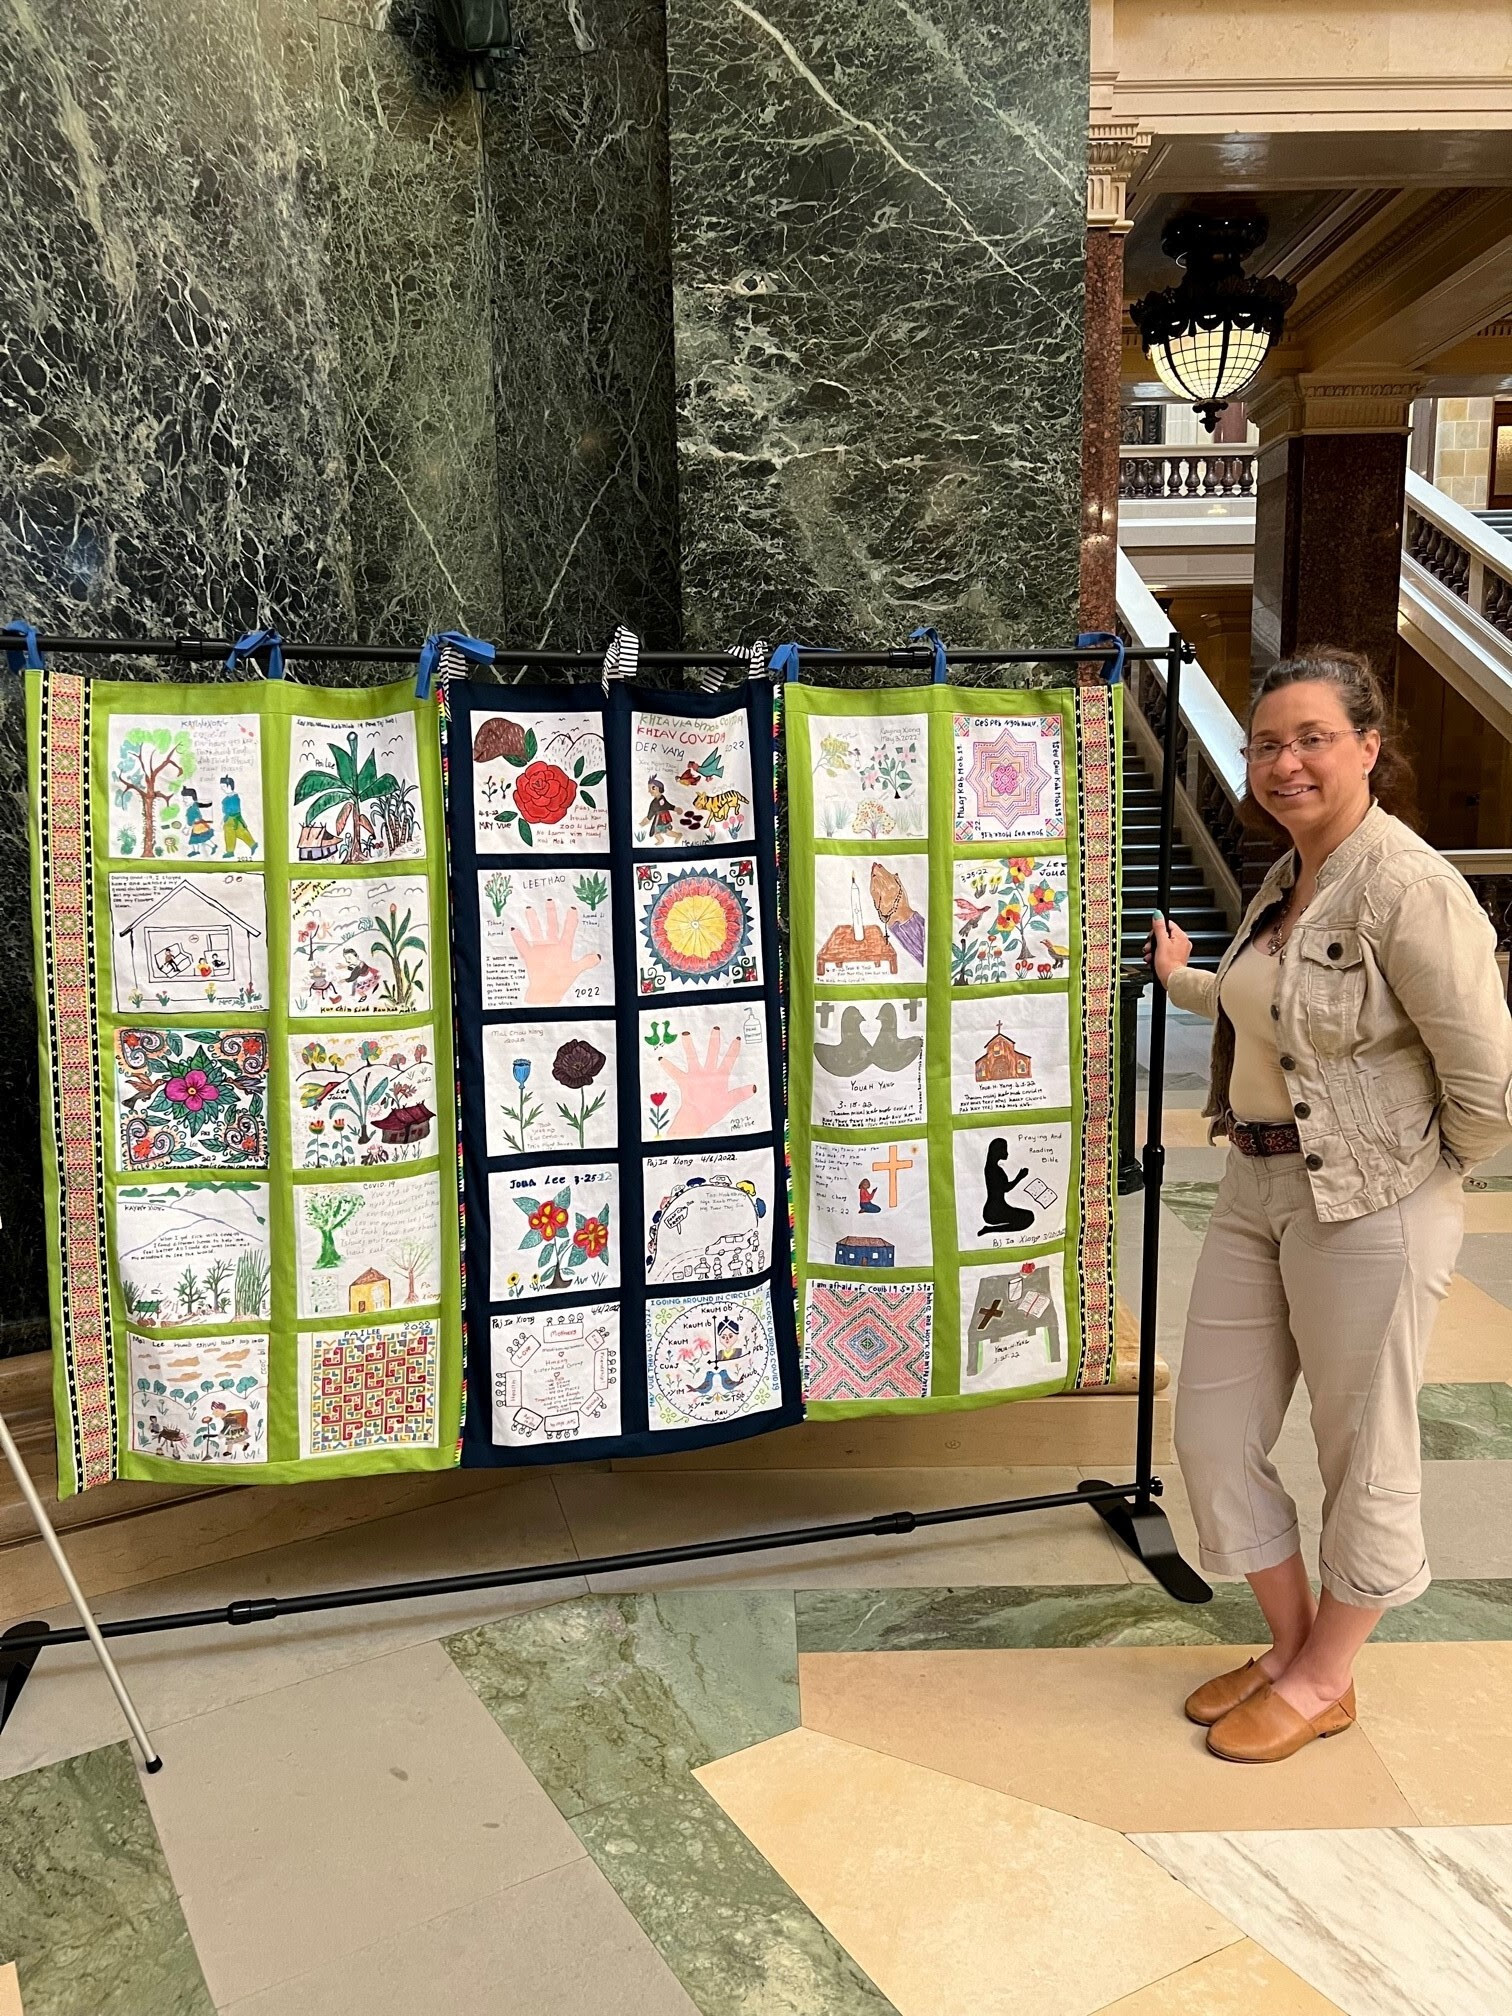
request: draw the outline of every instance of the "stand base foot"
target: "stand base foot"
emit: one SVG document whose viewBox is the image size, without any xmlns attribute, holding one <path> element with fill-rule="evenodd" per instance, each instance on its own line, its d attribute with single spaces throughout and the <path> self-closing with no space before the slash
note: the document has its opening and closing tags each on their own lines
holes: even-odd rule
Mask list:
<svg viewBox="0 0 1512 2016">
<path fill-rule="evenodd" d="M 4 1727 L 19 1702 L 22 1692 L 36 1662 L 41 1648 L 36 1646 L 14 1651 L 7 1651 L 7 1641 L 14 1636 L 30 1636 L 48 1632 L 50 1626 L 39 1620 L 19 1623 L 0 1636 L 0 1731 Z"/>
<path fill-rule="evenodd" d="M 1098 1500 L 1094 1507 L 1115 1535 L 1176 1601 L 1196 1605 L 1212 1600 L 1212 1589 L 1182 1557 L 1165 1513 L 1153 1502 L 1143 1510 L 1124 1500 Z M 1077 1487 L 1084 1492 L 1107 1490 L 1109 1485 L 1099 1480 L 1085 1480 Z"/>
</svg>

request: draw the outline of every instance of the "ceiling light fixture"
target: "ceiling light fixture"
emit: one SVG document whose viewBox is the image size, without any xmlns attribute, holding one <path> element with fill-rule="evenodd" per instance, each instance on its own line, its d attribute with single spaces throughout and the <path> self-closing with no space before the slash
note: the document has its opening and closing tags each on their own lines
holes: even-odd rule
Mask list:
<svg viewBox="0 0 1512 2016">
<path fill-rule="evenodd" d="M 1242 260 L 1264 242 L 1268 229 L 1264 219 L 1212 217 L 1190 211 L 1173 219 L 1162 235 L 1162 250 L 1186 270 L 1177 286 L 1153 291 L 1132 305 L 1130 312 L 1144 350 L 1160 380 L 1176 395 L 1190 401 L 1211 432 L 1229 400 L 1242 394 L 1252 383 L 1272 345 L 1282 335 L 1285 313 L 1295 299 L 1295 285 L 1277 277 L 1251 278 L 1244 274 Z"/>
</svg>

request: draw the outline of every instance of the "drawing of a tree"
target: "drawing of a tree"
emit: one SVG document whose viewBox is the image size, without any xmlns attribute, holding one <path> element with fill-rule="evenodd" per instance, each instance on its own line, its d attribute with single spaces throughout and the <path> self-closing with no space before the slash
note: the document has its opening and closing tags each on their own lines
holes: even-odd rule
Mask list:
<svg viewBox="0 0 1512 2016">
<path fill-rule="evenodd" d="M 267 1304 L 271 1274 L 270 1263 L 265 1249 L 257 1248 L 242 1252 L 237 1261 L 233 1291 L 234 1313 L 238 1318 L 262 1315 Z"/>
<path fill-rule="evenodd" d="M 410 930 L 414 911 L 408 908 L 400 919 L 396 904 L 389 904 L 387 921 L 381 915 L 374 918 L 374 928 L 378 936 L 369 947 L 374 959 L 384 961 L 390 968 L 390 977 L 384 981 L 382 996 L 385 1005 L 400 1013 L 412 1012 L 423 971 L 424 939 Z M 420 959 L 406 960 L 403 956 L 409 950 L 423 955 Z"/>
<path fill-rule="evenodd" d="M 500 872 L 495 872 L 489 876 L 484 884 L 485 891 L 496 918 L 501 917 L 510 895 L 512 886 L 511 877 Z"/>
<path fill-rule="evenodd" d="M 417 819 L 413 799 L 415 786 L 411 781 L 391 779 L 391 788 L 376 799 L 376 809 L 383 824 L 389 856 L 395 856 L 415 838 Z"/>
<path fill-rule="evenodd" d="M 167 787 L 172 778 L 184 783 L 194 774 L 195 760 L 188 732 L 164 728 L 134 730 L 121 743 L 119 763 L 113 777 L 116 807 L 126 811 L 135 799 L 140 809 L 142 828 L 142 857 L 151 858 L 156 852 L 158 808 L 171 806 L 174 794 Z"/>
<path fill-rule="evenodd" d="M 386 1256 L 388 1263 L 404 1280 L 403 1294 L 405 1303 L 412 1304 L 420 1299 L 418 1292 L 418 1279 L 431 1262 L 432 1250 L 430 1243 L 421 1239 L 408 1239 Z"/>
<path fill-rule="evenodd" d="M 312 823 L 328 812 L 335 811 L 334 829 L 341 846 L 339 860 L 348 864 L 361 860 L 370 850 L 376 838 L 374 824 L 363 808 L 390 797 L 401 789 L 391 772 L 378 773 L 375 755 L 371 752 L 358 764 L 358 732 L 349 730 L 344 748 L 334 742 L 328 744 L 333 766 L 308 770 L 294 785 L 293 803 L 304 808 L 305 821 Z"/>
<path fill-rule="evenodd" d="M 175 1288 L 186 1321 L 191 1319 L 198 1313 L 201 1285 L 192 1268 L 186 1268 Z"/>
<path fill-rule="evenodd" d="M 206 1269 L 204 1283 L 205 1292 L 210 1299 L 212 1313 L 225 1313 L 227 1308 L 225 1288 L 232 1275 L 232 1267 L 224 1259 L 218 1258 Z"/>
<path fill-rule="evenodd" d="M 321 1234 L 321 1248 L 316 1264 L 317 1269 L 331 1269 L 343 1263 L 336 1245 L 335 1234 L 351 1221 L 363 1207 L 364 1199 L 355 1190 L 322 1197 L 311 1197 L 306 1204 L 306 1221 Z"/>
</svg>

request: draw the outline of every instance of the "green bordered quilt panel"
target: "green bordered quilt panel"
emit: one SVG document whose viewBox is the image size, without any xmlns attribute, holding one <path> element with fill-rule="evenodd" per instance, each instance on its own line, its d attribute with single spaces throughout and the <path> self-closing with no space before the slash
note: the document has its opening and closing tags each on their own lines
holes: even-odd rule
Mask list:
<svg viewBox="0 0 1512 2016">
<path fill-rule="evenodd" d="M 1112 1380 L 1120 688 L 1009 691 L 932 687 L 858 692 L 789 685 L 784 697 L 789 824 L 791 959 L 790 1119 L 798 1286 L 809 1418 L 962 1409 Z"/>
<path fill-rule="evenodd" d="M 277 1482 L 452 1466 L 457 1460 L 462 1373 L 456 1123 L 442 769 L 437 708 L 405 685 L 336 692 L 277 681 L 207 686 L 91 681 L 49 669 L 27 675 L 31 839 L 60 1495 L 112 1480 Z"/>
</svg>

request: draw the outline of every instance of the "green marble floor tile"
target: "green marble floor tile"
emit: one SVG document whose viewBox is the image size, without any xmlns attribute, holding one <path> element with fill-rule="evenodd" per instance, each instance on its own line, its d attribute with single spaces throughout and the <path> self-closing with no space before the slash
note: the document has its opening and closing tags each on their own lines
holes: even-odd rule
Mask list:
<svg viewBox="0 0 1512 2016">
<path fill-rule="evenodd" d="M 1060 1647 L 1254 1642 L 1264 1628 L 1246 1585 L 1214 1584 L 1213 1601 L 1202 1605 L 1179 1605 L 1150 1585 L 1087 1585 L 799 1591 L 796 1596 L 799 1651 L 807 1652 Z"/>
<path fill-rule="evenodd" d="M 1205 1233 L 1213 1209 L 1218 1187 L 1217 1182 L 1185 1181 L 1167 1181 L 1161 1187 L 1161 1200 L 1187 1228 L 1199 1234 Z"/>
<path fill-rule="evenodd" d="M 1412 1603 L 1386 1611 L 1372 1638 L 1377 1642 L 1480 1642 L 1512 1639 L 1512 1579 L 1505 1578 L 1437 1579 Z"/>
<path fill-rule="evenodd" d="M 683 1777 L 578 1816 L 571 1824 L 595 1861 L 704 2016 L 886 2016 L 894 2007 L 699 1784 Z"/>
<path fill-rule="evenodd" d="M 0 1960 L 16 1960 L 26 2016 L 213 2016 L 213 2007 L 188 1935 L 178 1898 L 127 1746 L 120 1743 L 0 1782 Z"/>
<path fill-rule="evenodd" d="M 793 1597 L 787 1591 L 682 1591 L 575 1599 L 448 1639 L 448 1653 L 560 1810 L 568 1817 L 666 1782 L 682 1782 L 690 1770 L 799 1725 Z"/>
<path fill-rule="evenodd" d="M 1505 1383 L 1448 1383 L 1426 1385 L 1420 1391 L 1418 1404 L 1421 1450 L 1424 1459 L 1512 1459 L 1512 1387 Z"/>
</svg>

